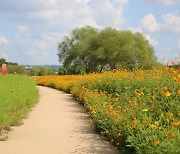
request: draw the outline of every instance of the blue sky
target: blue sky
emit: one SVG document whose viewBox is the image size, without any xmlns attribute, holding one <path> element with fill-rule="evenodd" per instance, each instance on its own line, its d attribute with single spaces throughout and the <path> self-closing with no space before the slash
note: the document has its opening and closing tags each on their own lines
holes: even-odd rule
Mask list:
<svg viewBox="0 0 180 154">
<path fill-rule="evenodd" d="M 154 48 L 155 49 L 158 60 L 162 62 L 165 55 L 166 59 L 166 62 L 172 60 L 179 60 L 180 56 L 180 0 L 12 0 L 14 1 L 6 0 L 0 0 L 0 58 L 4 57 L 8 61 L 15 62 L 22 64 L 40 65 L 47 64 L 59 64 L 57 54 L 57 45 L 65 35 L 69 35 L 73 28 L 89 25 L 99 28 L 103 28 L 109 26 L 120 29 L 129 29 L 135 32 L 140 32 L 144 34 Z"/>
</svg>

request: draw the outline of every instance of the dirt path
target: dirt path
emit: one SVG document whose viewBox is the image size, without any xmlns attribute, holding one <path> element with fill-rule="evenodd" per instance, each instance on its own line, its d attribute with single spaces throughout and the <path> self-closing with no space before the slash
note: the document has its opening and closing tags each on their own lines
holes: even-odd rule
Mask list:
<svg viewBox="0 0 180 154">
<path fill-rule="evenodd" d="M 9 133 L 8 141 L 0 141 L 0 154 L 69 154 L 73 153 L 78 154 L 86 154 L 90 153 L 99 154 L 116 154 L 121 153 L 108 143 L 108 142 L 101 139 L 90 126 L 88 123 L 88 115 L 84 111 L 83 107 L 73 100 L 71 95 L 52 89 L 44 87 L 39 87 L 40 93 L 40 102 L 36 105 L 30 113 L 27 119 L 24 120 L 24 125 L 17 127 L 13 127 L 13 130 Z"/>
</svg>

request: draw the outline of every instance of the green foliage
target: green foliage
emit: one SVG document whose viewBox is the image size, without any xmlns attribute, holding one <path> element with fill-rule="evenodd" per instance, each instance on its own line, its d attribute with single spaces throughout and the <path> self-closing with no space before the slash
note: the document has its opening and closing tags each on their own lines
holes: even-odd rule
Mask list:
<svg viewBox="0 0 180 154">
<path fill-rule="evenodd" d="M 35 66 L 30 69 L 26 70 L 26 74 L 30 76 L 43 76 L 50 75 L 54 75 L 56 70 L 52 70 L 50 67 L 45 66 L 39 67 Z"/>
<path fill-rule="evenodd" d="M 25 66 L 21 65 L 17 66 L 19 65 L 7 65 L 7 73 L 10 74 L 20 74 L 25 75 L 26 73 L 26 71 Z"/>
<path fill-rule="evenodd" d="M 89 26 L 82 28 L 77 28 L 73 30 L 70 37 L 66 36 L 62 42 L 58 45 L 58 51 L 59 61 L 63 63 L 66 68 L 70 67 L 72 65 L 77 65 L 84 66 L 86 73 L 93 72 L 91 71 L 96 71 L 98 64 L 99 63 L 95 62 L 96 58 L 95 52 L 97 51 L 91 50 L 90 49 L 90 43 L 93 39 L 98 33 L 98 31 L 96 29 Z"/>
<path fill-rule="evenodd" d="M 39 71 L 39 76 L 45 76 L 54 74 L 52 70 L 53 69 L 51 69 L 48 67 L 44 66 L 40 68 Z"/>
<path fill-rule="evenodd" d="M 38 96 L 38 92 L 35 81 L 25 76 L 15 75 L 0 75 L 0 134 L 3 129 L 7 129 L 8 130 L 10 126 L 18 125 L 22 123 L 22 120 L 32 106 L 37 102 Z"/>
<path fill-rule="evenodd" d="M 30 72 L 29 75 L 32 76 L 38 76 L 40 71 L 41 70 L 37 67 L 36 66 L 32 67 L 32 69 L 28 72 Z"/>
<path fill-rule="evenodd" d="M 0 58 L 0 68 L 1 66 L 1 65 L 6 63 L 6 60 L 4 58 Z"/>
<path fill-rule="evenodd" d="M 86 73 L 83 67 L 78 65 L 72 65 L 74 66 L 64 67 L 60 67 L 58 71 L 58 74 L 61 75 L 65 75 L 70 74 L 68 75 L 72 74 L 70 75 L 75 74 L 85 74 Z"/>
<path fill-rule="evenodd" d="M 63 41 L 59 43 L 58 48 L 58 54 L 59 60 L 65 68 L 78 65 L 84 67 L 86 73 L 95 72 L 100 72 L 108 65 L 111 69 L 126 68 L 130 69 L 137 68 L 143 68 L 148 69 L 152 67 L 157 65 L 157 60 L 155 56 L 155 52 L 153 48 L 149 43 L 147 39 L 140 33 L 135 33 L 135 34 L 130 31 L 126 31 L 110 28 L 106 28 L 102 30 L 98 30 L 89 26 L 81 28 L 77 28 L 73 30 L 70 36 L 66 36 Z"/>
<path fill-rule="evenodd" d="M 17 63 L 7 62 L 6 59 L 2 58 L 0 58 L 0 68 L 2 64 L 15 65 L 19 65 Z"/>
</svg>

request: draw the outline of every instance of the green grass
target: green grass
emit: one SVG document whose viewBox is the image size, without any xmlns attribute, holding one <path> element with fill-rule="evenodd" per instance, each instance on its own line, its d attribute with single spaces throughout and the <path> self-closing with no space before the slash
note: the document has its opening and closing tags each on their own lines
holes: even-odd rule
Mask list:
<svg viewBox="0 0 180 154">
<path fill-rule="evenodd" d="M 37 103 L 38 97 L 38 90 L 36 86 L 36 84 L 34 80 L 29 78 L 29 77 L 18 75 L 0 75 L 0 135 L 2 131 L 7 130 L 12 126 L 18 125 L 22 124 L 22 120 L 27 114 L 27 113 L 32 106 L 36 103 Z"/>
</svg>

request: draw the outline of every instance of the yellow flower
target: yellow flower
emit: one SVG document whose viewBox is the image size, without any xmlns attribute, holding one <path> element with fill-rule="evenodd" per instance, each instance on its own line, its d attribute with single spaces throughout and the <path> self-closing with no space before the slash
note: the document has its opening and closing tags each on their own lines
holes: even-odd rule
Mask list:
<svg viewBox="0 0 180 154">
<path fill-rule="evenodd" d="M 155 121 L 154 124 L 157 125 L 160 123 L 157 121 Z"/>
<path fill-rule="evenodd" d="M 156 126 L 153 124 L 150 125 L 151 128 L 155 128 Z"/>
<path fill-rule="evenodd" d="M 164 95 L 168 97 L 171 96 L 171 93 L 167 91 Z"/>
<path fill-rule="evenodd" d="M 147 112 L 149 110 L 147 109 L 143 109 L 143 112 Z"/>
<path fill-rule="evenodd" d="M 180 97 L 180 90 L 178 90 L 178 94 Z"/>
</svg>

